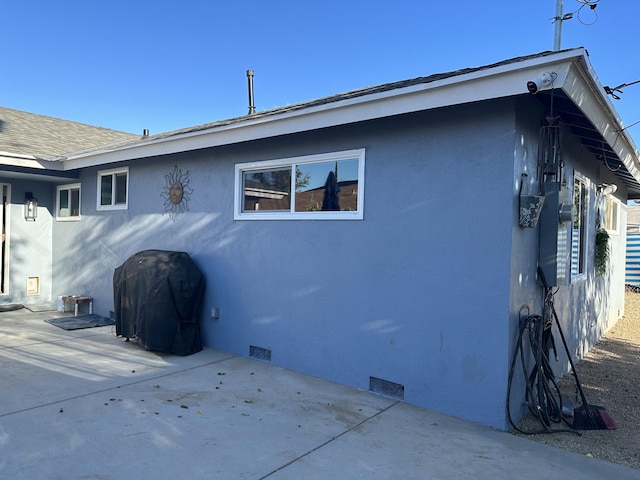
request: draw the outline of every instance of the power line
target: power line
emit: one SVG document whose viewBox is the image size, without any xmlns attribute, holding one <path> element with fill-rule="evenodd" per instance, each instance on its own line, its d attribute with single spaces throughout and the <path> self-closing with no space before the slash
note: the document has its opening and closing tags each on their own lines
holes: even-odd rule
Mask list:
<svg viewBox="0 0 640 480">
<path fill-rule="evenodd" d="M 575 17 L 584 25 L 592 25 L 597 22 L 598 17 L 595 10 L 600 0 L 575 0 L 581 5 L 573 12 L 563 13 L 563 6 L 564 0 L 556 0 L 556 15 L 550 19 L 555 23 L 554 40 L 554 50 L 557 51 L 561 49 L 562 23 Z M 591 22 L 584 21 L 582 17 L 582 9 L 588 7 L 589 11 L 593 12 L 594 18 Z"/>
<path fill-rule="evenodd" d="M 614 99 L 618 100 L 622 97 L 618 96 L 623 93 L 621 89 L 625 87 L 639 83 L 640 83 L 640 80 L 628 83 L 624 83 L 612 88 L 608 86 L 604 86 L 604 89 L 607 94 L 611 95 Z"/>
</svg>

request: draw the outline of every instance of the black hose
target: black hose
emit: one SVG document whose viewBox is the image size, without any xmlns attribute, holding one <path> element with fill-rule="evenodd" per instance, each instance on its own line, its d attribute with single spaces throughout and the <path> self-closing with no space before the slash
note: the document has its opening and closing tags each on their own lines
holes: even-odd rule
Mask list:
<svg viewBox="0 0 640 480">
<path fill-rule="evenodd" d="M 513 354 L 508 379 L 507 402 L 507 409 L 508 419 L 512 427 L 517 431 L 524 434 L 554 433 L 563 431 L 577 433 L 572 429 L 552 429 L 552 424 L 564 422 L 571 426 L 562 411 L 562 397 L 550 364 L 549 355 L 552 349 L 555 354 L 555 345 L 551 331 L 551 321 L 540 315 L 529 315 L 521 318 L 519 325 L 518 339 Z M 520 358 L 523 375 L 526 380 L 525 400 L 531 414 L 538 419 L 542 426 L 542 430 L 527 431 L 523 430 L 516 425 L 512 418 L 510 401 L 513 377 L 515 372 L 517 359 Z M 527 371 L 527 362 L 525 356 L 524 339 L 527 338 L 533 362 L 530 371 Z"/>
</svg>

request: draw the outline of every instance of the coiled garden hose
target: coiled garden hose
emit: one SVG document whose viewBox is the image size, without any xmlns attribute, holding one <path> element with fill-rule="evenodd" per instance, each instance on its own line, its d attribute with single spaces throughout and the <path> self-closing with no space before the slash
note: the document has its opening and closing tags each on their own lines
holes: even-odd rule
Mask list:
<svg viewBox="0 0 640 480">
<path fill-rule="evenodd" d="M 551 367 L 549 357 L 551 350 L 556 354 L 555 345 L 551 331 L 552 320 L 539 315 L 528 315 L 520 318 L 518 337 L 512 358 L 509 374 L 507 396 L 507 413 L 510 424 L 517 431 L 524 434 L 531 434 L 565 432 L 579 433 L 572 429 L 552 429 L 552 424 L 565 422 L 568 426 L 572 426 L 563 413 L 562 396 Z M 527 378 L 525 400 L 531 414 L 538 419 L 542 426 L 541 430 L 527 431 L 523 430 L 516 425 L 512 418 L 510 401 L 513 376 L 518 358 L 522 366 L 523 378 Z M 527 364 L 524 339 L 528 339 L 529 351 L 533 363 L 531 369 L 527 372 Z"/>
</svg>

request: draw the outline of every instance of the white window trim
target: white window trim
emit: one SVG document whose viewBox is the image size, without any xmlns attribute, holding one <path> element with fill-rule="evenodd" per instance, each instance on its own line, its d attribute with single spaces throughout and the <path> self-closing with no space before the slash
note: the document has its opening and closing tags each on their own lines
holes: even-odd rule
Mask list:
<svg viewBox="0 0 640 480">
<path fill-rule="evenodd" d="M 244 163 L 235 165 L 234 208 L 234 220 L 362 220 L 364 216 L 364 193 L 365 149 L 352 150 L 271 160 Z M 273 169 L 275 167 L 284 167 L 308 163 L 317 163 L 331 161 L 349 160 L 350 159 L 358 159 L 358 194 L 356 211 L 324 212 L 295 212 L 295 199 L 291 200 L 291 210 L 285 211 L 275 211 L 256 213 L 242 211 L 244 201 L 243 172 L 249 170 Z M 292 172 L 294 179 L 296 172 Z"/>
<path fill-rule="evenodd" d="M 12 185 L 8 183 L 0 183 L 0 194 L 2 191 L 2 187 L 6 187 L 7 205 L 4 221 L 6 230 L 5 233 L 5 255 L 3 268 L 5 272 L 4 281 L 4 285 L 0 285 L 0 298 L 3 298 L 7 296 L 11 293 L 10 288 L 10 262 L 12 257 L 11 252 L 11 216 L 12 206 L 11 202 L 12 194 Z M 0 257 L 0 262 L 3 260 Z"/>
<path fill-rule="evenodd" d="M 119 210 L 124 210 L 128 209 L 129 193 L 129 166 L 98 171 L 97 178 L 96 208 L 98 211 Z M 126 200 L 124 204 L 101 205 L 101 177 L 108 175 L 113 175 L 119 173 L 126 173 Z M 115 190 L 116 182 L 113 182 L 112 187 L 112 202 L 115 201 Z"/>
<path fill-rule="evenodd" d="M 589 178 L 575 171 L 574 172 L 574 181 L 573 188 L 575 188 L 575 180 L 579 180 L 584 185 L 585 193 L 585 215 L 584 219 L 585 227 L 585 234 L 582 240 L 584 241 L 583 256 L 582 262 L 584 267 L 584 271 L 576 274 L 573 273 L 573 260 L 570 261 L 571 279 L 571 283 L 576 283 L 584 281 L 587 279 L 588 265 L 589 257 L 588 253 L 590 248 L 589 228 L 590 216 L 590 207 L 589 209 L 591 195 L 590 188 L 591 183 Z M 573 226 L 571 226 L 571 242 L 573 242 Z M 569 250 L 571 256 L 573 252 L 573 246 L 571 245 Z M 572 189 L 572 196 L 574 193 Z"/>
<path fill-rule="evenodd" d="M 75 183 L 73 184 L 58 185 L 56 189 L 56 208 L 55 213 L 56 221 L 77 221 L 81 220 L 82 201 L 81 200 L 81 183 Z M 79 190 L 79 214 L 76 216 L 59 216 L 60 208 L 60 192 L 63 190 L 71 190 L 76 188 Z M 70 200 L 70 194 L 69 197 Z"/>
<path fill-rule="evenodd" d="M 604 226 L 605 225 L 606 232 L 612 235 L 619 235 L 620 231 L 620 212 L 622 205 L 620 201 L 611 195 L 610 195 L 605 198 L 604 214 L 605 216 Z M 615 205 L 615 229 L 611 229 L 607 228 L 607 220 L 606 216 L 607 212 L 606 205 L 610 201 L 613 208 Z"/>
</svg>

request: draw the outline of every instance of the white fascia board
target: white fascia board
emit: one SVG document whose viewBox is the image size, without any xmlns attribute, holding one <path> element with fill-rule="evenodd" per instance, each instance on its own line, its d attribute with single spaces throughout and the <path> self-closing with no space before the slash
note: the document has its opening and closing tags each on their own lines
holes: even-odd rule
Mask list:
<svg viewBox="0 0 640 480">
<path fill-rule="evenodd" d="M 219 146 L 295 133 L 402 114 L 527 93 L 527 82 L 543 73 L 552 71 L 556 74 L 553 87 L 557 88 L 563 83 L 571 64 L 571 59 L 584 55 L 584 49 L 576 49 L 555 54 L 499 65 L 424 83 L 362 95 L 318 105 L 253 117 L 249 116 L 244 120 L 225 125 L 147 140 L 120 147 L 72 154 L 61 160 L 66 170 Z"/>
<path fill-rule="evenodd" d="M 0 166 L 4 165 L 8 166 L 29 168 L 39 170 L 51 170 L 62 171 L 63 169 L 61 162 L 55 162 L 46 160 L 38 159 L 36 157 L 0 151 Z"/>
</svg>

